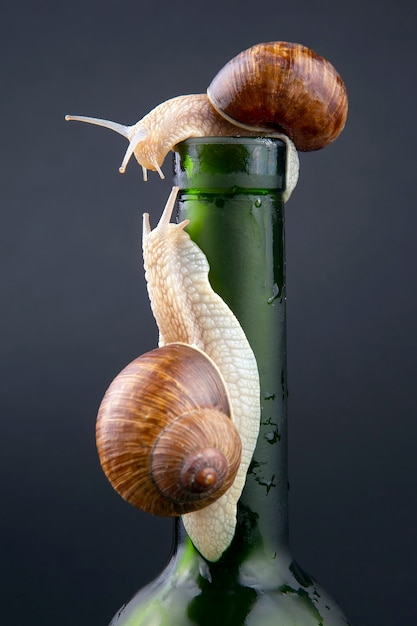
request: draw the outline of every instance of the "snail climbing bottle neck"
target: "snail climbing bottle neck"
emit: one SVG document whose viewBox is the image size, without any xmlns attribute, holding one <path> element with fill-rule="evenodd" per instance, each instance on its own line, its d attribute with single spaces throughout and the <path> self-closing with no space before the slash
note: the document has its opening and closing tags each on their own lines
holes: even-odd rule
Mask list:
<svg viewBox="0 0 417 626">
<path fill-rule="evenodd" d="M 245 487 L 238 506 L 238 522 L 234 541 L 215 567 L 209 566 L 213 573 L 220 570 L 221 562 L 233 562 L 238 565 L 262 558 L 273 565 L 278 553 L 286 547 L 288 537 L 287 512 L 288 479 L 287 474 L 286 383 L 286 341 L 284 219 L 282 196 L 285 182 L 285 145 L 280 139 L 238 138 L 189 139 L 178 146 L 175 159 L 175 177 L 179 190 L 179 218 L 190 219 L 189 234 L 207 256 L 210 267 L 209 277 L 212 286 L 234 312 L 248 339 L 257 360 L 261 387 L 261 423 L 257 446 L 249 470 Z"/>
<path fill-rule="evenodd" d="M 209 278 L 213 289 L 223 298 L 240 322 L 256 358 L 259 372 L 261 413 L 259 435 L 244 489 L 238 504 L 236 532 L 230 545 L 216 562 L 207 561 L 196 549 L 184 529 L 181 519 L 177 519 L 174 554 L 166 569 L 116 614 L 110 626 L 214 626 L 346 626 L 349 622 L 329 595 L 293 561 L 288 545 L 288 492 L 286 404 L 286 322 L 283 194 L 285 182 L 286 145 L 278 139 L 224 138 L 190 139 L 178 145 L 175 157 L 175 182 L 179 187 L 179 219 L 190 219 L 187 231 L 208 258 L 210 269 Z"/>
</svg>

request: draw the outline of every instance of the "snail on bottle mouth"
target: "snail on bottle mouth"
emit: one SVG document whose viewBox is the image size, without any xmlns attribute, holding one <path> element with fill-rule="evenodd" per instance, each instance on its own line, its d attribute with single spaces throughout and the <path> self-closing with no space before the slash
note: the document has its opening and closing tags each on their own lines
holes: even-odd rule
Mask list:
<svg viewBox="0 0 417 626">
<path fill-rule="evenodd" d="M 155 170 L 163 178 L 162 165 L 167 153 L 180 142 L 190 137 L 215 136 L 265 135 L 281 137 L 287 143 L 287 177 L 284 201 L 287 201 L 298 180 L 298 163 L 297 150 L 306 151 L 320 149 L 336 139 L 343 129 L 346 121 L 348 105 L 346 89 L 340 76 L 331 63 L 310 49 L 299 44 L 284 42 L 269 42 L 255 45 L 239 54 L 227 63 L 213 79 L 206 93 L 179 96 L 163 102 L 132 126 L 125 126 L 115 122 L 83 116 L 66 116 L 67 120 L 81 121 L 106 127 L 119 133 L 129 140 L 129 145 L 120 168 L 123 173 L 133 153 L 142 167 L 144 180 L 147 180 L 147 170 Z"/>
</svg>

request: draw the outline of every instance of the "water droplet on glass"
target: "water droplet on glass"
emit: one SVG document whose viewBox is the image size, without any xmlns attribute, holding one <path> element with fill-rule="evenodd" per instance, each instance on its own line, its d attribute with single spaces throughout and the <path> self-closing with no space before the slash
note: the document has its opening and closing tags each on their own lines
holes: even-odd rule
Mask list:
<svg viewBox="0 0 417 626">
<path fill-rule="evenodd" d="M 264 436 L 266 440 L 269 444 L 274 444 L 280 441 L 281 437 L 278 431 L 279 430 L 274 430 L 267 433 L 266 432 Z"/>
<path fill-rule="evenodd" d="M 254 203 L 256 207 L 260 207 L 262 204 L 262 200 L 260 198 L 256 198 L 255 203 Z"/>
<path fill-rule="evenodd" d="M 278 298 L 279 294 L 279 287 L 277 283 L 274 283 L 273 287 L 272 288 L 272 295 L 268 298 L 267 303 L 270 304 L 271 304 Z"/>
</svg>

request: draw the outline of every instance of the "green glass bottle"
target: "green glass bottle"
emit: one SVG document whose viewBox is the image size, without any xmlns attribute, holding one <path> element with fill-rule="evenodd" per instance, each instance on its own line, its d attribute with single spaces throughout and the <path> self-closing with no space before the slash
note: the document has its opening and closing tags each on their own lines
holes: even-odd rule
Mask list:
<svg viewBox="0 0 417 626">
<path fill-rule="evenodd" d="M 350 624 L 340 608 L 319 585 L 298 566 L 291 556 L 288 539 L 287 404 L 286 367 L 286 328 L 284 210 L 282 197 L 285 187 L 285 143 L 278 139 L 256 138 L 220 138 L 190 139 L 180 144 L 175 155 L 175 182 L 179 187 L 179 218 L 191 220 L 186 230 L 207 256 L 210 266 L 210 282 L 238 318 L 256 356 L 261 382 L 261 429 L 244 490 L 239 502 L 236 532 L 232 543 L 217 562 L 208 562 L 196 549 L 187 535 L 179 518 L 176 522 L 176 546 L 171 561 L 158 578 L 139 592 L 112 620 L 111 626 L 339 626 Z"/>
</svg>

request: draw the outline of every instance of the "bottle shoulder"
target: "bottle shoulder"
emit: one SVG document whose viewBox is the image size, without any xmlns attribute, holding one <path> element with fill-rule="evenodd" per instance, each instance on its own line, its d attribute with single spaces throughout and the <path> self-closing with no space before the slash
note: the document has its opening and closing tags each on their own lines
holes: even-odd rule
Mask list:
<svg viewBox="0 0 417 626">
<path fill-rule="evenodd" d="M 161 575 L 141 591 L 116 614 L 109 626 L 277 626 L 348 626 L 349 622 L 335 601 L 290 558 L 289 552 L 284 552 L 269 561 L 253 560 L 249 559 L 235 570 L 231 565 L 229 570 L 222 564 L 221 575 L 216 575 L 216 568 L 210 566 L 190 549 L 185 547 L 176 554 Z"/>
</svg>

